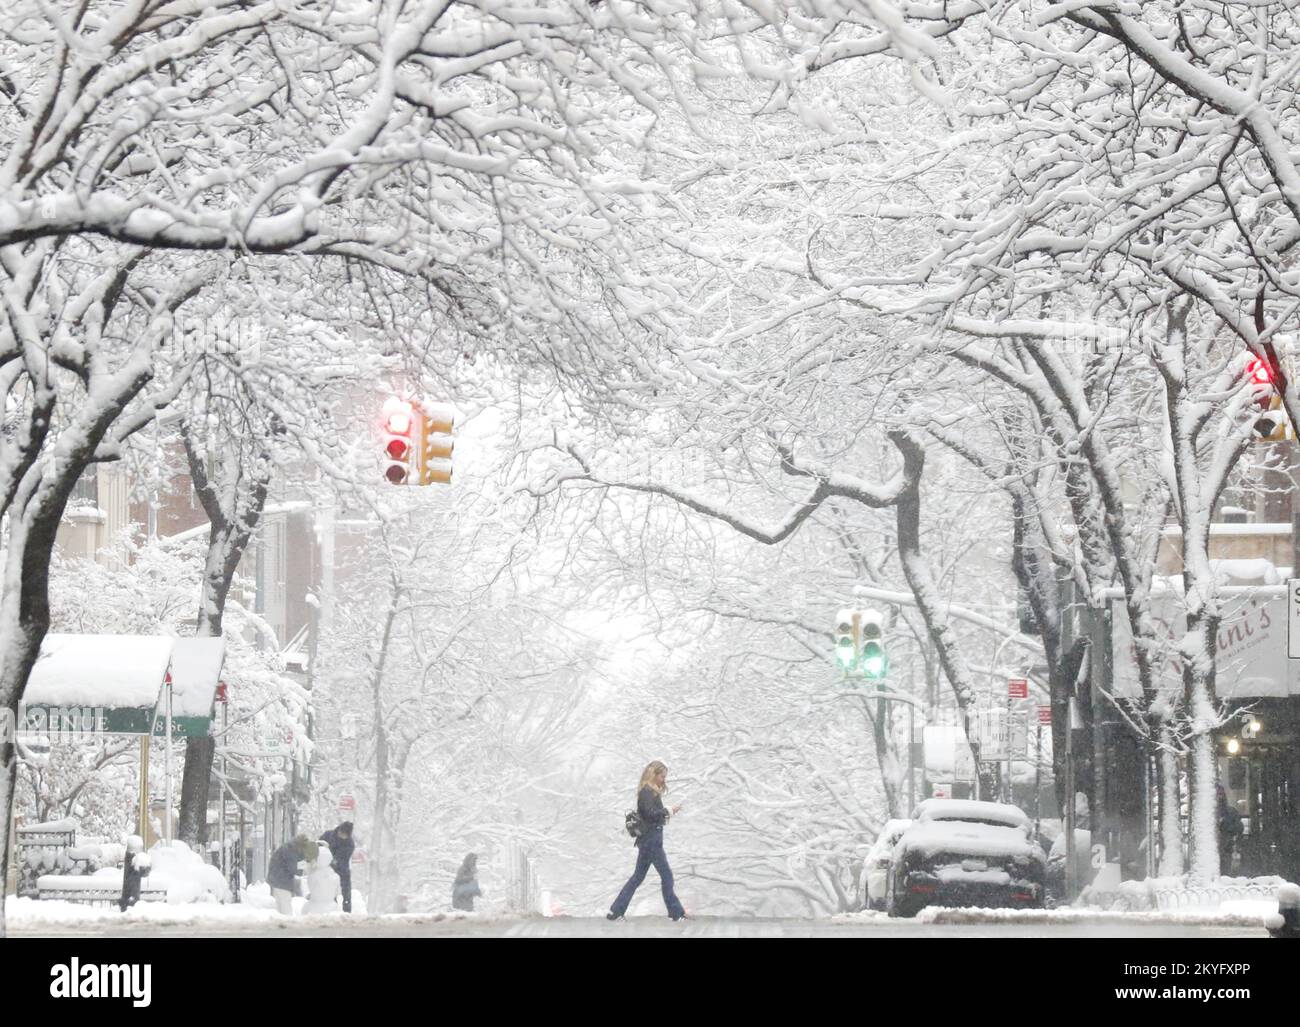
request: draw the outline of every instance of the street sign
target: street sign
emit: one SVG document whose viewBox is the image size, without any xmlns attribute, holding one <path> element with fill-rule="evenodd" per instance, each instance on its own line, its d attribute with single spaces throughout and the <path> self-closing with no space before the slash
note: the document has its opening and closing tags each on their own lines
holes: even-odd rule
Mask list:
<svg viewBox="0 0 1300 1027">
<path fill-rule="evenodd" d="M 981 762 L 997 762 L 1008 758 L 1008 724 L 1007 711 L 998 707 L 978 711 L 978 722 Z"/>
<path fill-rule="evenodd" d="M 964 738 L 959 738 L 954 748 L 953 776 L 956 780 L 973 781 L 976 776 L 975 762 L 969 745 Z"/>
<path fill-rule="evenodd" d="M 1028 680 L 1022 678 L 1008 679 L 1008 698 L 1018 698 L 1023 699 L 1028 698 Z"/>
<path fill-rule="evenodd" d="M 1040 705 L 1038 708 L 1038 724 L 1046 726 L 1050 725 L 1052 721 L 1052 710 L 1050 705 Z"/>
<path fill-rule="evenodd" d="M 1288 626 L 1287 649 L 1289 659 L 1300 659 L 1300 579 L 1288 579 Z"/>
<path fill-rule="evenodd" d="M 950 799 L 952 796 L 952 782 L 932 782 L 932 798 L 941 799 Z"/>
<path fill-rule="evenodd" d="M 1008 753 L 1009 759 L 1027 760 L 1029 751 L 1028 742 L 1028 719 L 1025 711 L 1016 711 L 1011 716 L 1010 723 Z"/>
<path fill-rule="evenodd" d="M 356 801 L 354 796 L 347 794 L 340 797 L 338 804 L 338 810 L 340 814 L 356 812 Z"/>
</svg>

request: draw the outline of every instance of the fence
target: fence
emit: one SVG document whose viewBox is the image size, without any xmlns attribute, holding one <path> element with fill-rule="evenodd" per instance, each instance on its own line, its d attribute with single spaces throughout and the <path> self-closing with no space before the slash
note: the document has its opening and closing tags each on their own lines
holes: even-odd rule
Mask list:
<svg viewBox="0 0 1300 1027">
<path fill-rule="evenodd" d="M 1082 905 L 1108 910 L 1129 911 L 1215 909 L 1226 901 L 1276 901 L 1279 887 L 1286 883 L 1282 877 L 1222 878 L 1205 885 L 1190 885 L 1185 877 L 1123 882 L 1117 890 L 1086 889 L 1082 897 Z"/>
<path fill-rule="evenodd" d="M 516 840 L 507 844 L 507 905 L 510 911 L 518 913 L 547 915 L 550 911 L 544 907 L 546 903 L 537 868 L 537 861 Z"/>
<path fill-rule="evenodd" d="M 38 878 L 44 875 L 65 871 L 73 865 L 67 853 L 75 845 L 76 825 L 70 821 L 17 827 L 15 851 L 18 873 L 17 896 L 37 899 L 39 895 Z"/>
</svg>

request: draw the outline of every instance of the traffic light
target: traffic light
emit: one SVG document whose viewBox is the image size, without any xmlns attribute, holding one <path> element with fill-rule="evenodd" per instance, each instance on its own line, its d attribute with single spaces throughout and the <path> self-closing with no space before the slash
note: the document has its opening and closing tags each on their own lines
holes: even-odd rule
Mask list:
<svg viewBox="0 0 1300 1027">
<path fill-rule="evenodd" d="M 875 680 L 883 679 L 887 674 L 888 660 L 883 641 L 883 617 L 878 611 L 868 610 L 859 613 L 859 644 L 858 667 L 864 677 Z"/>
<path fill-rule="evenodd" d="M 450 484 L 452 479 L 452 460 L 454 440 L 450 437 L 454 426 L 455 412 L 443 406 L 430 405 L 421 410 L 420 425 L 420 446 L 417 456 L 418 484 L 425 485 L 435 483 Z"/>
<path fill-rule="evenodd" d="M 878 680 L 885 678 L 888 670 L 888 657 L 884 647 L 882 614 L 874 610 L 854 610 L 844 609 L 837 613 L 835 635 L 835 661 L 842 672 L 847 675 L 855 673 L 867 679 Z"/>
<path fill-rule="evenodd" d="M 384 476 L 393 485 L 407 484 L 410 476 L 416 425 L 416 413 L 411 403 L 391 396 L 384 404 L 383 446 Z"/>
<path fill-rule="evenodd" d="M 1258 357 L 1252 356 L 1246 365 L 1246 375 L 1251 385 L 1273 387 L 1273 373 L 1267 362 Z"/>
<path fill-rule="evenodd" d="M 856 660 L 857 635 L 856 612 L 849 610 L 840 610 L 836 618 L 835 641 L 835 658 L 837 666 L 846 674 L 852 670 Z"/>
<path fill-rule="evenodd" d="M 1293 437 L 1288 416 L 1282 408 L 1281 399 L 1278 395 L 1274 394 L 1268 404 L 1268 411 L 1262 415 L 1254 422 L 1255 442 L 1271 442 L 1282 441 Z"/>
</svg>

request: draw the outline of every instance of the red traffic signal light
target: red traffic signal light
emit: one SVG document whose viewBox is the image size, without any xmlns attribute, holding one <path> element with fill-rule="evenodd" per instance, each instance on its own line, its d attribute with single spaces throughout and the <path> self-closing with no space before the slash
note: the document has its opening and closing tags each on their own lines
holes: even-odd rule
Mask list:
<svg viewBox="0 0 1300 1027">
<path fill-rule="evenodd" d="M 395 485 L 406 484 L 410 475 L 415 412 L 411 404 L 391 396 L 384 404 L 384 475 L 389 482 Z"/>
<path fill-rule="evenodd" d="M 1252 357 L 1247 365 L 1246 372 L 1248 378 L 1252 384 L 1273 386 L 1273 375 L 1272 370 L 1266 361 L 1258 357 Z"/>
</svg>

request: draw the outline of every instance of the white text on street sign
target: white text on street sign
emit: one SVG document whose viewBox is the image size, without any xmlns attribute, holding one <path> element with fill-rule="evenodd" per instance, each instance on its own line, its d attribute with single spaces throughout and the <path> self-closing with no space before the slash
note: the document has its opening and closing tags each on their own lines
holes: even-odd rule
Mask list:
<svg viewBox="0 0 1300 1027">
<path fill-rule="evenodd" d="M 1300 579 L 1288 579 L 1288 634 L 1287 638 L 1288 658 L 1293 659 L 1300 659 Z"/>
</svg>

